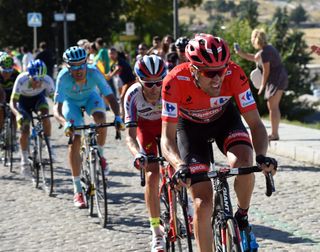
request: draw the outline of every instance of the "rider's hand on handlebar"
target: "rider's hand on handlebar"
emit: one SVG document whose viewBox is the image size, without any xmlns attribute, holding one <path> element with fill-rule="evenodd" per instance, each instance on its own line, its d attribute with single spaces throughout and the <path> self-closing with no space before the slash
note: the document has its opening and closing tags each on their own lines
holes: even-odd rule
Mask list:
<svg viewBox="0 0 320 252">
<path fill-rule="evenodd" d="M 271 172 L 273 176 L 275 174 L 277 170 L 278 163 L 277 163 L 276 159 L 269 157 L 267 157 L 263 155 L 260 155 L 256 156 L 256 161 L 258 165 L 262 168 L 264 174 L 267 175 L 268 172 Z"/>
<path fill-rule="evenodd" d="M 135 157 L 133 164 L 135 168 L 139 170 L 146 167 L 147 165 L 148 160 L 147 156 L 143 153 L 138 153 Z"/>
<path fill-rule="evenodd" d="M 123 130 L 121 131 L 125 130 L 125 125 L 121 117 L 117 115 L 116 117 L 115 115 L 115 121 L 114 119 L 115 126 L 117 130 Z"/>
<path fill-rule="evenodd" d="M 73 135 L 73 131 L 72 126 L 73 126 L 71 122 L 67 121 L 69 122 L 65 122 L 64 127 L 64 132 L 65 136 L 70 137 Z"/>
<path fill-rule="evenodd" d="M 187 185 L 187 173 L 188 175 L 190 171 L 187 165 L 183 164 L 181 165 L 179 165 L 178 169 L 177 169 L 172 178 L 173 179 L 173 183 L 182 186 L 186 187 Z"/>
</svg>

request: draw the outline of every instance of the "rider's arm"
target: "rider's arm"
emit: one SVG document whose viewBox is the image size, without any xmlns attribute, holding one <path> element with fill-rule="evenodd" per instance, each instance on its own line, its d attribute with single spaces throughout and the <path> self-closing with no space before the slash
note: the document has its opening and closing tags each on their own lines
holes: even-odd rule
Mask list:
<svg viewBox="0 0 320 252">
<path fill-rule="evenodd" d="M 138 142 L 136 138 L 137 138 L 137 127 L 127 127 L 126 130 L 126 143 L 130 151 L 133 155 L 133 156 L 137 156 L 139 154 L 140 150 L 140 148 Z"/>
<path fill-rule="evenodd" d="M 178 148 L 176 142 L 176 133 L 177 123 L 173 122 L 170 122 L 162 121 L 162 126 L 161 143 L 161 147 L 163 155 L 170 164 L 176 169 L 181 165 L 186 163 L 180 158 Z"/>
<path fill-rule="evenodd" d="M 56 102 L 53 107 L 53 114 L 57 121 L 62 125 L 63 125 L 67 122 L 66 121 L 62 113 L 62 107 L 63 103 Z"/>
<path fill-rule="evenodd" d="M 260 117 L 257 109 L 254 109 L 242 114 L 251 131 L 252 141 L 256 154 L 256 155 L 260 155 L 261 154 L 265 156 L 267 151 L 268 145 L 268 141 L 267 132 L 265 127 Z"/>
<path fill-rule="evenodd" d="M 10 99 L 10 107 L 15 116 L 18 116 L 20 114 L 18 110 L 17 105 L 19 100 L 20 94 L 20 88 L 19 90 L 20 83 L 19 79 L 20 81 L 19 75 L 15 82 L 13 88 Z"/>
<path fill-rule="evenodd" d="M 119 116 L 120 114 L 119 109 L 119 105 L 114 95 L 112 94 L 108 94 L 110 95 L 104 96 L 105 100 L 106 103 L 109 104 L 109 105 L 115 116 Z"/>
</svg>

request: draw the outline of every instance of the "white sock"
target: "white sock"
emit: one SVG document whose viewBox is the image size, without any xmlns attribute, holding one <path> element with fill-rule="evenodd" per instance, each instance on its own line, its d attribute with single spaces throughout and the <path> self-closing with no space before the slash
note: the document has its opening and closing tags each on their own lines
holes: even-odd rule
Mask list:
<svg viewBox="0 0 320 252">
<path fill-rule="evenodd" d="M 29 153 L 27 152 L 29 151 L 21 151 L 21 159 L 22 163 L 27 163 Z"/>
<path fill-rule="evenodd" d="M 103 158 L 104 156 L 104 146 L 98 145 L 98 149 L 99 153 Z"/>
</svg>

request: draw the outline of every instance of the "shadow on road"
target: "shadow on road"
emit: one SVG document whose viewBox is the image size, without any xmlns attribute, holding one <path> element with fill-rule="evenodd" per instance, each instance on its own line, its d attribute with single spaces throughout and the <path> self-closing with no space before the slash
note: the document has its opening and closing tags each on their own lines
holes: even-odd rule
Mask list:
<svg viewBox="0 0 320 252">
<path fill-rule="evenodd" d="M 132 204 L 139 203 L 143 203 L 144 205 L 144 194 L 142 193 L 127 193 L 123 192 L 121 193 L 108 193 L 108 196 L 109 204 L 124 204 L 128 203 Z"/>
<path fill-rule="evenodd" d="M 253 229 L 255 234 L 257 238 L 267 239 L 276 241 L 289 244 L 303 244 L 301 243 L 308 244 L 316 244 L 317 242 L 311 239 L 302 237 L 298 237 L 291 233 L 277 229 L 265 226 L 257 225 L 253 225 Z"/>
<path fill-rule="evenodd" d="M 320 172 L 320 167 L 314 166 L 301 166 L 299 167 L 295 165 L 292 166 L 288 165 L 280 165 L 279 170 L 280 171 L 297 171 L 314 172 Z"/>
</svg>

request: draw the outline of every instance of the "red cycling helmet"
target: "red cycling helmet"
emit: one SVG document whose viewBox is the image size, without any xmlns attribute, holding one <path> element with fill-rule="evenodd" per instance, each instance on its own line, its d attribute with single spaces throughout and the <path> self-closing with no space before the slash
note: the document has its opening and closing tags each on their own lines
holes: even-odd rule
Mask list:
<svg viewBox="0 0 320 252">
<path fill-rule="evenodd" d="M 209 34 L 199 33 L 201 34 L 196 34 L 194 39 L 190 40 L 186 48 L 186 55 L 190 62 L 194 65 L 200 67 L 208 67 L 217 68 L 226 66 L 228 64 L 230 57 L 230 52 L 227 44 L 224 40 L 219 37 L 215 37 Z"/>
</svg>

